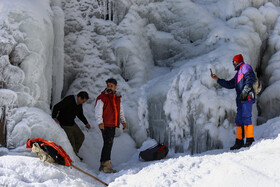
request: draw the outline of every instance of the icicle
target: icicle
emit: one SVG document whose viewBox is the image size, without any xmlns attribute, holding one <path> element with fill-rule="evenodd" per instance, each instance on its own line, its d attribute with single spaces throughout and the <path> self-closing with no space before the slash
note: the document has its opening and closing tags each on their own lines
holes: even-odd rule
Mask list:
<svg viewBox="0 0 280 187">
<path fill-rule="evenodd" d="M 111 0 L 108 0 L 108 12 L 109 10 L 108 14 L 109 18 L 108 16 L 108 20 L 111 20 L 111 4 L 112 4 Z"/>
<path fill-rule="evenodd" d="M 106 20 L 107 8 L 107 0 L 103 0 L 103 12 L 104 20 Z"/>
</svg>

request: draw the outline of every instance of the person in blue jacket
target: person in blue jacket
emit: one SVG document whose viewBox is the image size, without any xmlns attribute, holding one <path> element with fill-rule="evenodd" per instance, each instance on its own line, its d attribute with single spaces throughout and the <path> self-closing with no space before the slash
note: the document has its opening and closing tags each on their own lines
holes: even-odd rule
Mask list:
<svg viewBox="0 0 280 187">
<path fill-rule="evenodd" d="M 252 114 L 252 106 L 255 101 L 255 94 L 253 89 L 253 85 L 256 80 L 254 72 L 252 68 L 249 64 L 244 64 L 243 55 L 239 54 L 233 57 L 233 66 L 237 72 L 234 77 L 230 80 L 226 80 L 218 78 L 216 74 L 211 74 L 211 77 L 216 80 L 219 85 L 228 89 L 232 89 L 235 88 L 237 95 L 236 100 L 237 108 L 237 112 L 235 121 L 236 125 L 236 140 L 234 145 L 230 149 L 232 150 L 239 149 L 243 147 L 249 147 L 254 141 L 253 125 L 251 120 Z M 246 142 L 244 145 L 244 139 L 246 133 Z"/>
</svg>

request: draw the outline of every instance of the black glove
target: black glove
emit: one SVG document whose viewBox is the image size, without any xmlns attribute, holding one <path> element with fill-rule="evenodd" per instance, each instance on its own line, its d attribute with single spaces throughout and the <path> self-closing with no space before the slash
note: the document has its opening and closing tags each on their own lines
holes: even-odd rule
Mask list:
<svg viewBox="0 0 280 187">
<path fill-rule="evenodd" d="M 248 98 L 249 92 L 250 92 L 252 88 L 248 87 L 250 86 L 245 85 L 243 90 L 242 91 L 240 95 L 240 100 L 243 101 L 247 101 L 248 100 L 247 96 Z"/>
</svg>

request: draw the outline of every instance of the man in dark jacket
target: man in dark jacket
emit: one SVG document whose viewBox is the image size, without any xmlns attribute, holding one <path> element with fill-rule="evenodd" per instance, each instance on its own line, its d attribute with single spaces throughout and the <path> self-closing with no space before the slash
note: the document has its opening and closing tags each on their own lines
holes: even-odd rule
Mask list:
<svg viewBox="0 0 280 187">
<path fill-rule="evenodd" d="M 237 72 L 235 76 L 231 80 L 227 81 L 223 79 L 219 79 L 215 74 L 211 74 L 211 77 L 216 80 L 219 85 L 228 89 L 232 89 L 235 88 L 237 95 L 236 99 L 237 109 L 236 119 L 235 122 L 237 127 L 236 130 L 236 140 L 234 145 L 230 148 L 231 150 L 238 149 L 242 147 L 250 147 L 254 140 L 253 125 L 251 120 L 252 114 L 252 106 L 255 101 L 255 94 L 253 89 L 253 85 L 256 80 L 254 72 L 252 68 L 249 64 L 244 64 L 243 55 L 239 54 L 233 57 L 233 64 Z M 246 133 L 246 143 L 244 146 L 244 139 Z"/>
<path fill-rule="evenodd" d="M 101 161 L 99 170 L 108 173 L 112 173 L 116 172 L 111 166 L 111 152 L 114 138 L 115 134 L 115 128 L 120 126 L 121 121 L 124 130 L 127 127 L 126 123 L 123 108 L 121 101 L 121 95 L 116 91 L 117 87 L 117 81 L 112 78 L 110 79 L 106 80 L 107 88 L 97 97 L 96 101 L 95 112 L 95 116 L 100 129 L 102 133 L 104 143 L 102 149 L 100 163 Z"/>
<path fill-rule="evenodd" d="M 78 95 L 72 95 L 66 96 L 63 100 L 56 104 L 53 108 L 52 114 L 52 118 L 62 127 L 67 135 L 70 142 L 76 155 L 82 160 L 82 158 L 78 156 L 78 154 L 80 147 L 81 147 L 84 140 L 84 135 L 83 133 L 78 126 L 74 121 L 75 117 L 77 116 L 86 126 L 89 130 L 91 126 L 89 124 L 83 113 L 83 111 L 82 104 L 86 102 L 89 98 L 88 93 L 83 91 L 78 93 Z"/>
</svg>

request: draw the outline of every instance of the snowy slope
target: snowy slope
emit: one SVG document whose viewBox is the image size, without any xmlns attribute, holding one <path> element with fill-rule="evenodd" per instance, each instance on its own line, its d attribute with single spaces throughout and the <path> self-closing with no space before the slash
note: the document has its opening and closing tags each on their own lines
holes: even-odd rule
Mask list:
<svg viewBox="0 0 280 187">
<path fill-rule="evenodd" d="M 90 169 L 86 164 L 74 161 L 74 165 L 97 177 L 111 186 L 159 186 L 163 187 L 170 186 L 230 186 L 252 186 L 256 187 L 269 186 L 278 186 L 280 183 L 280 175 L 279 170 L 280 164 L 279 160 L 280 152 L 280 118 L 276 118 L 257 128 L 255 132 L 257 140 L 251 148 L 245 148 L 235 151 L 230 151 L 227 149 L 214 150 L 191 156 L 184 154 L 170 154 L 164 160 L 147 162 L 138 161 L 138 152 L 156 143 L 153 139 L 144 143 L 143 147 L 135 152 L 133 156 L 127 161 L 114 167 L 120 171 L 114 174 L 106 174 Z M 103 186 L 103 185 L 86 175 L 73 168 L 69 167 L 46 163 L 41 162 L 37 156 L 25 150 L 10 151 L 0 148 L 0 154 L 4 154 L 0 159 L 0 185 L 7 187 L 22 186 L 65 186 Z M 122 152 L 113 152 L 116 158 L 120 156 Z"/>
</svg>

